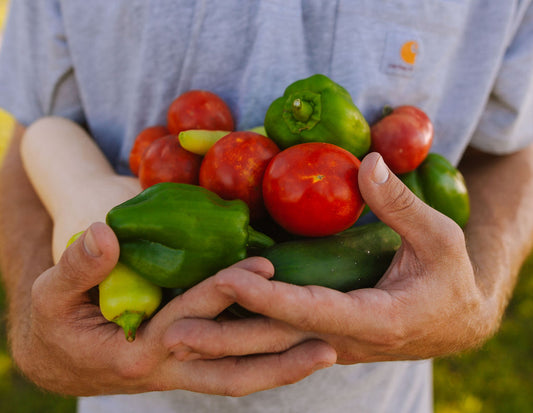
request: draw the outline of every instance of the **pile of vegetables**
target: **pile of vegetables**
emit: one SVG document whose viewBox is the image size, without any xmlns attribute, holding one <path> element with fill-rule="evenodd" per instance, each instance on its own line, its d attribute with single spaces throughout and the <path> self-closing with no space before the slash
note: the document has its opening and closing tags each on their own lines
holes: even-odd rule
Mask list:
<svg viewBox="0 0 533 413">
<path fill-rule="evenodd" d="M 139 324 L 154 313 L 168 291 L 184 291 L 223 268 L 250 255 L 261 255 L 271 260 L 275 268 L 274 279 L 300 285 L 319 285 L 344 291 L 374 286 L 388 267 L 401 242 L 398 234 L 381 222 L 353 227 L 366 208 L 357 185 L 360 159 L 371 150 L 379 152 L 393 172 L 422 200 L 464 226 L 469 216 L 468 194 L 461 174 L 442 156 L 429 152 L 433 141 L 433 124 L 422 110 L 413 106 L 386 108 L 381 119 L 369 125 L 345 89 L 324 75 L 317 74 L 294 82 L 268 107 L 263 125 L 251 130 L 235 131 L 231 111 L 220 97 L 209 91 L 191 90 L 176 98 L 168 109 L 167 124 L 147 127 L 136 138 L 130 154 L 130 167 L 145 189 L 139 195 L 110 210 L 106 219 L 119 240 L 121 251 L 119 264 L 100 287 L 100 304 L 105 317 L 123 327 L 128 340 L 133 340 Z M 150 304 L 133 302 L 128 296 L 128 290 L 149 283 Z M 104 289 L 114 277 L 119 278 L 118 287 Z"/>
</svg>

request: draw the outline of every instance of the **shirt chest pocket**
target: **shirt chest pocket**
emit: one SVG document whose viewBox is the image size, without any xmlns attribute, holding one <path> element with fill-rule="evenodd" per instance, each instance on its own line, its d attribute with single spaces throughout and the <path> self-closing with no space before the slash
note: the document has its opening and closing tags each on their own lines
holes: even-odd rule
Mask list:
<svg viewBox="0 0 533 413">
<path fill-rule="evenodd" d="M 446 86 L 449 70 L 455 62 L 454 57 L 461 44 L 468 18 L 468 2 L 461 0 L 423 0 L 416 2 L 405 0 L 377 1 L 339 1 L 338 8 L 335 42 L 332 52 L 331 76 L 345 84 L 366 116 L 371 119 L 380 111 L 383 105 L 413 104 L 421 106 L 430 112 L 439 103 L 434 100 Z"/>
</svg>

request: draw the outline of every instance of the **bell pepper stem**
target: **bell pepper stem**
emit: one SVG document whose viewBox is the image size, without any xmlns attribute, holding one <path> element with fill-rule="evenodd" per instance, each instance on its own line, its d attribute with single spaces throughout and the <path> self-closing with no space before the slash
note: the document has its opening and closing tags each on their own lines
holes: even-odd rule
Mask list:
<svg viewBox="0 0 533 413">
<path fill-rule="evenodd" d="M 145 317 L 145 314 L 140 312 L 126 311 L 120 315 L 112 321 L 123 328 L 126 338 L 128 342 L 133 342 L 135 339 L 137 329 Z"/>
<path fill-rule="evenodd" d="M 248 247 L 262 248 L 266 248 L 271 246 L 275 244 L 274 240 L 268 236 L 262 233 L 255 230 L 250 226 L 248 226 Z"/>
<path fill-rule="evenodd" d="M 305 122 L 309 119 L 312 114 L 314 110 L 313 105 L 306 101 L 296 97 L 292 104 L 292 110 L 294 118 L 301 122 Z"/>
</svg>

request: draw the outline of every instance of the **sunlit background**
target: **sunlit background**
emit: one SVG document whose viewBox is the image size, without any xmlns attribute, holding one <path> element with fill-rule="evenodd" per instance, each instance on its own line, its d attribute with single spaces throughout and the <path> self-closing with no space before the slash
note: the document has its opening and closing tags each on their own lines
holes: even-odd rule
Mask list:
<svg viewBox="0 0 533 413">
<path fill-rule="evenodd" d="M 435 388 L 435 413 L 524 413 L 533 412 L 533 396 L 531 391 L 533 384 L 533 279 L 533 257 L 524 266 L 512 301 L 509 306 L 499 333 L 479 350 L 448 358 L 435 360 L 434 376 Z M 0 412 L 26 413 L 47 412 L 59 413 L 68 412 L 75 413 L 75 400 L 48 394 L 39 390 L 19 375 L 11 361 L 7 347 L 5 320 L 0 316 Z M 0 160 L 8 143 L 14 120 L 5 112 L 0 109 Z M 0 0 L 0 33 L 5 17 L 8 0 Z M 5 314 L 5 295 L 0 286 L 0 313 Z"/>
<path fill-rule="evenodd" d="M 0 157 L 4 152 L 13 123 L 11 117 L 4 111 L 0 107 Z M 5 19 L 7 0 L 0 0 L 0 33 L 3 25 Z M 1 33 L 0 36 L 0 48 L 1 46 Z"/>
</svg>

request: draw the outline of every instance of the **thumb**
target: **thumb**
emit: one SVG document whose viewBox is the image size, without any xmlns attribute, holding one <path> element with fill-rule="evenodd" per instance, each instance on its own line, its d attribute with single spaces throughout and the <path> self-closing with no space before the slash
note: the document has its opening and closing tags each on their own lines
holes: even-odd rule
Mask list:
<svg viewBox="0 0 533 413">
<path fill-rule="evenodd" d="M 364 200 L 376 216 L 412 244 L 420 244 L 422 248 L 428 237 L 439 232 L 443 227 L 447 218 L 426 204 L 410 191 L 397 176 L 392 173 L 379 154 L 374 152 L 367 155 L 363 160 L 359 169 L 358 178 L 359 187 Z"/>
<path fill-rule="evenodd" d="M 61 294 L 78 295 L 86 292 L 103 281 L 116 265 L 119 257 L 119 246 L 117 238 L 110 227 L 103 223 L 99 222 L 93 224 L 71 245 L 64 251 L 56 266 L 51 269 L 48 282 L 55 292 Z"/>
</svg>

